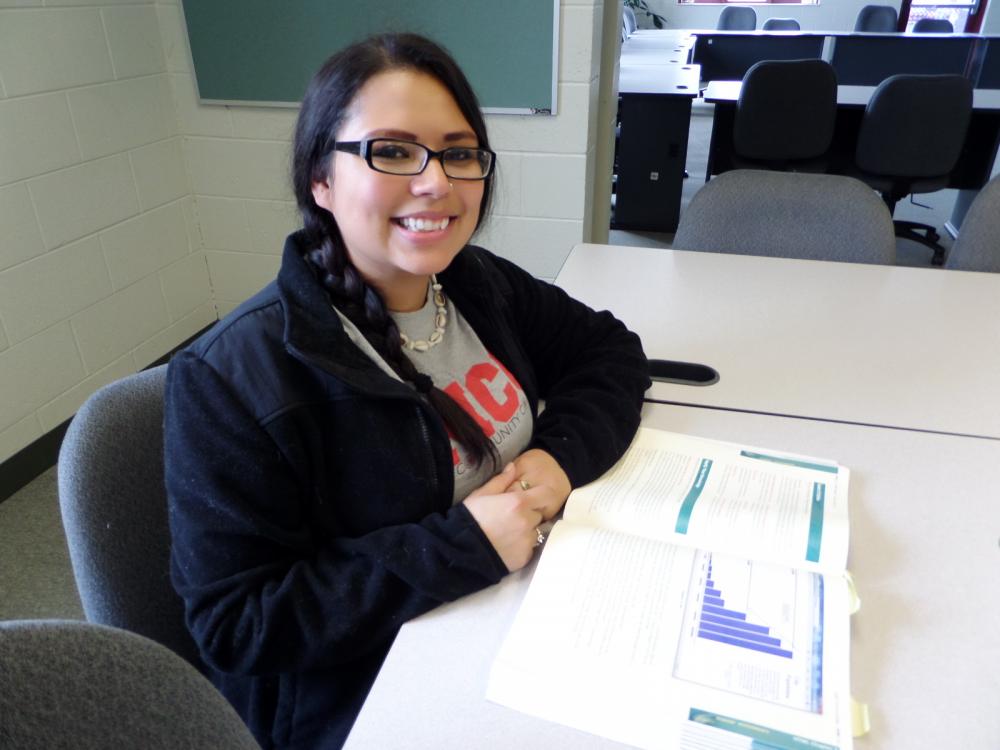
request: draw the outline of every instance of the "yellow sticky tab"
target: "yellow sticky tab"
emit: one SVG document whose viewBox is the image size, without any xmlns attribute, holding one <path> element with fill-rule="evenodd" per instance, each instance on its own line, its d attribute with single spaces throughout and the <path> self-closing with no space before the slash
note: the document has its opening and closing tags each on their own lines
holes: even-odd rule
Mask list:
<svg viewBox="0 0 1000 750">
<path fill-rule="evenodd" d="M 852 615 L 859 611 L 861 606 L 861 600 L 857 592 L 853 577 L 850 572 L 845 570 L 844 572 L 844 576 L 848 586 L 848 593 L 850 612 Z"/>
<path fill-rule="evenodd" d="M 870 720 L 868 704 L 859 702 L 851 696 L 852 726 L 852 733 L 854 737 L 858 737 L 866 735 L 870 730 Z"/>
</svg>

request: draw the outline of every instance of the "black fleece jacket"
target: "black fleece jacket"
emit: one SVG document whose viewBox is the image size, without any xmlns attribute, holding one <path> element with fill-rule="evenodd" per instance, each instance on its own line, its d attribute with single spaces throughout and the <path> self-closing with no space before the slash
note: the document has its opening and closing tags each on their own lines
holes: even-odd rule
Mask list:
<svg viewBox="0 0 1000 750">
<path fill-rule="evenodd" d="M 352 343 L 293 235 L 287 239 L 278 278 L 172 359 L 168 372 L 165 423 L 166 477 L 172 538 L 172 580 L 186 604 L 187 623 L 213 678 L 264 747 L 333 748 L 341 746 L 400 625 L 423 612 L 499 581 L 508 571 L 464 505 L 452 505 L 453 475 L 450 445 L 442 420 L 410 386 L 387 376 Z M 499 257 L 469 245 L 439 277 L 446 292 L 486 346 L 519 380 L 536 418 L 531 446 L 550 452 L 576 487 L 598 477 L 624 452 L 638 425 L 642 394 L 648 386 L 647 364 L 638 339 L 609 313 L 593 311 Z M 537 416 L 538 398 L 545 398 L 546 409 Z"/>
</svg>

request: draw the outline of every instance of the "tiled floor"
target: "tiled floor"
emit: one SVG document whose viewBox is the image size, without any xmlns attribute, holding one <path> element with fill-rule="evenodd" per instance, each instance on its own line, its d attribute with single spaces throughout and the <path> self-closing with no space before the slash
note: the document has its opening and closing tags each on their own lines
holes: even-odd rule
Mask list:
<svg viewBox="0 0 1000 750">
<path fill-rule="evenodd" d="M 58 506 L 55 468 L 51 468 L 0 505 L 0 620 L 60 618 L 81 619 L 83 615 L 72 574 Z"/>
</svg>

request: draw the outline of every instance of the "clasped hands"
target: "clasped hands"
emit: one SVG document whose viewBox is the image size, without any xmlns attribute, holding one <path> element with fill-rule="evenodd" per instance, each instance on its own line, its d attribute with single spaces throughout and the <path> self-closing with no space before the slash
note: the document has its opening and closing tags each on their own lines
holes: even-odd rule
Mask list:
<svg viewBox="0 0 1000 750">
<path fill-rule="evenodd" d="M 500 472 L 470 494 L 463 502 L 510 571 L 518 570 L 528 563 L 538 542 L 537 526 L 553 518 L 563 506 L 571 490 L 570 482 L 566 474 L 550 454 L 540 449 L 531 449 L 521 454 Z"/>
</svg>

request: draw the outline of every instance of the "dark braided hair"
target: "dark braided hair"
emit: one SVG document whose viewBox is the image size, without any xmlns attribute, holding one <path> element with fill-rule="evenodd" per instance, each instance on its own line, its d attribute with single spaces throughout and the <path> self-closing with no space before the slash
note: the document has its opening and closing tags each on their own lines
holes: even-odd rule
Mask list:
<svg viewBox="0 0 1000 750">
<path fill-rule="evenodd" d="M 329 58 L 311 80 L 303 99 L 296 125 L 292 161 L 292 183 L 304 225 L 305 256 L 338 309 L 348 317 L 400 378 L 425 395 L 457 442 L 462 445 L 474 466 L 490 458 L 494 471 L 500 466 L 496 448 L 471 415 L 416 368 L 402 348 L 397 327 L 377 289 L 368 284 L 350 260 L 334 217 L 315 203 L 311 186 L 328 178 L 332 145 L 358 91 L 375 74 L 404 68 L 432 76 L 449 91 L 483 148 L 490 148 L 485 125 L 474 91 L 455 62 L 443 48 L 423 37 L 412 34 L 384 34 L 356 43 Z M 493 190 L 489 178 L 484 185 L 477 227 L 483 222 Z"/>
</svg>

